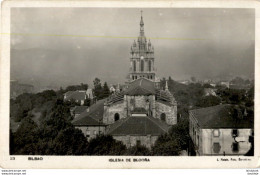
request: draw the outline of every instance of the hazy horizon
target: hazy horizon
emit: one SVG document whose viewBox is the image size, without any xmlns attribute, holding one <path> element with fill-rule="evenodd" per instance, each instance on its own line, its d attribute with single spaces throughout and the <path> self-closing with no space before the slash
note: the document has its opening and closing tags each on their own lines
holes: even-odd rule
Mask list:
<svg viewBox="0 0 260 175">
<path fill-rule="evenodd" d="M 131 8 L 18 8 L 12 8 L 11 13 L 11 55 L 11 78 L 23 81 L 39 83 L 44 86 L 66 86 L 72 84 L 87 83 L 91 85 L 95 77 L 112 84 L 125 82 L 129 68 L 130 48 L 132 43 L 139 35 L 140 9 Z M 255 16 L 254 9 L 203 9 L 187 8 L 183 9 L 177 8 L 143 8 L 144 27 L 146 37 L 150 38 L 155 50 L 155 66 L 157 70 L 157 76 L 161 78 L 170 76 L 174 79 L 189 79 L 189 77 L 194 76 L 200 79 L 236 76 L 243 76 L 252 78 L 254 76 Z"/>
</svg>

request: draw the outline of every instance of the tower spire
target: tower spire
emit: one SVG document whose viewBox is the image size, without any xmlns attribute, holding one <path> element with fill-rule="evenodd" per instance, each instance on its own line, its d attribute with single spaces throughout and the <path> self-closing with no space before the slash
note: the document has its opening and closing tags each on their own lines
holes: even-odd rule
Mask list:
<svg viewBox="0 0 260 175">
<path fill-rule="evenodd" d="M 143 11 L 141 9 L 141 15 L 140 28 L 140 36 L 144 36 L 144 27 L 143 16 L 142 15 Z"/>
</svg>

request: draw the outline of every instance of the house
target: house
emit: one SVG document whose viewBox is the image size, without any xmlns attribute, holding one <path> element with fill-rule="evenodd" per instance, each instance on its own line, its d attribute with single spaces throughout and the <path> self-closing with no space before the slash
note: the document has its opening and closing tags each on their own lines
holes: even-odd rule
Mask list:
<svg viewBox="0 0 260 175">
<path fill-rule="evenodd" d="M 76 128 L 81 130 L 82 132 L 87 138 L 89 140 L 96 137 L 99 134 L 104 134 L 105 132 L 106 125 L 102 122 L 103 114 L 103 105 L 105 100 L 101 100 L 96 103 L 88 108 L 88 110 L 86 110 L 73 120 L 72 123 L 75 127 Z"/>
<path fill-rule="evenodd" d="M 221 81 L 220 84 L 222 86 L 228 88 L 230 87 L 230 83 L 227 81 Z"/>
<path fill-rule="evenodd" d="M 88 98 L 92 100 L 93 98 L 93 94 L 92 89 L 87 89 L 89 90 L 81 90 L 73 91 L 69 91 L 64 94 L 64 99 L 65 101 L 76 100 L 74 101 L 80 104 L 80 105 L 84 105 L 85 100 Z"/>
<path fill-rule="evenodd" d="M 249 139 L 253 132 L 253 117 L 251 116 L 238 115 L 239 113 L 233 105 L 226 104 L 224 105 L 219 105 L 205 108 L 190 110 L 189 113 L 189 133 L 196 152 L 196 156 L 219 155 L 243 155 L 247 153 L 250 149 L 252 145 Z"/>
<path fill-rule="evenodd" d="M 217 96 L 216 93 L 216 89 L 210 88 L 204 88 L 204 96 Z"/>
<path fill-rule="evenodd" d="M 114 93 L 116 91 L 116 87 L 115 89 L 114 85 L 111 85 L 109 89 L 110 91 L 110 93 Z"/>
</svg>

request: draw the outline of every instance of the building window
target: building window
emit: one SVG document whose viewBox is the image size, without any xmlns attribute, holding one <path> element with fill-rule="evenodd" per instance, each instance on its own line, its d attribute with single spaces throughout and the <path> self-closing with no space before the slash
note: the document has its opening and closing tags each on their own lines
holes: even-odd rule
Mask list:
<svg viewBox="0 0 260 175">
<path fill-rule="evenodd" d="M 141 70 L 143 73 L 144 69 L 144 60 L 141 60 Z"/>
<path fill-rule="evenodd" d="M 197 135 L 197 142 L 198 148 L 200 144 L 199 135 Z"/>
<path fill-rule="evenodd" d="M 136 140 L 136 145 L 139 146 L 141 145 L 141 141 L 140 140 Z"/>
<path fill-rule="evenodd" d="M 133 69 L 135 73 L 136 71 L 136 61 L 133 61 Z"/>
<path fill-rule="evenodd" d="M 115 113 L 114 117 L 114 121 L 116 121 L 120 119 L 120 115 L 117 113 Z"/>
<path fill-rule="evenodd" d="M 213 136 L 215 137 L 219 137 L 220 135 L 220 131 L 218 129 L 214 129 L 213 132 Z"/>
<path fill-rule="evenodd" d="M 232 131 L 232 135 L 233 137 L 237 137 L 238 135 L 239 134 L 237 129 L 233 129 Z"/>
<path fill-rule="evenodd" d="M 238 142 L 234 142 L 232 145 L 232 151 L 234 152 L 238 152 L 239 150 L 239 143 Z"/>
<path fill-rule="evenodd" d="M 88 129 L 86 132 L 86 136 L 87 138 L 90 137 L 90 131 Z"/>
<path fill-rule="evenodd" d="M 94 135 L 97 135 L 97 131 L 94 131 Z"/>
<path fill-rule="evenodd" d="M 220 144 L 218 143 L 213 143 L 213 152 L 215 153 L 219 153 L 221 148 Z"/>
<path fill-rule="evenodd" d="M 149 64 L 148 67 L 150 73 L 151 71 L 151 60 L 149 60 Z"/>
<path fill-rule="evenodd" d="M 162 121 L 166 121 L 166 114 L 164 113 L 162 113 L 160 118 L 161 118 Z"/>
</svg>

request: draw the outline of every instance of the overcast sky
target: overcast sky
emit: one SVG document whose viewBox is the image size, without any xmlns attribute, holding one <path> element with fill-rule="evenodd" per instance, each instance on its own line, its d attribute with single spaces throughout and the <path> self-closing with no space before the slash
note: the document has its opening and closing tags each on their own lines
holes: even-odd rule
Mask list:
<svg viewBox="0 0 260 175">
<path fill-rule="evenodd" d="M 103 81 L 110 83 L 124 83 L 129 69 L 130 46 L 139 34 L 140 9 L 127 8 L 12 8 L 11 15 L 11 32 L 15 34 L 11 36 L 11 78 L 27 82 L 32 81 L 47 85 L 63 86 L 68 84 L 91 83 L 96 76 Z M 189 79 L 192 75 L 201 78 L 208 78 L 232 76 L 242 76 L 253 77 L 254 71 L 254 9 L 211 9 L 173 8 L 149 9 L 143 8 L 144 27 L 146 37 L 150 38 L 155 50 L 155 65 L 157 69 L 157 74 L 160 78 L 170 76 L 174 79 Z"/>
</svg>

